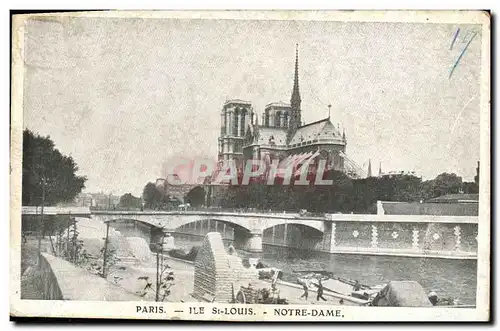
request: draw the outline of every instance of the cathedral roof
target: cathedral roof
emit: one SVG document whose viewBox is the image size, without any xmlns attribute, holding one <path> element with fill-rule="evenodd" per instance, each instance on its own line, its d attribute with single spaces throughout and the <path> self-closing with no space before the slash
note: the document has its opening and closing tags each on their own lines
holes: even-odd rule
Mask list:
<svg viewBox="0 0 500 331">
<path fill-rule="evenodd" d="M 338 129 L 337 130 L 328 117 L 324 119 L 299 127 L 290 141 L 290 145 L 299 144 L 303 142 L 322 139 L 342 139 L 342 135 Z"/>
<path fill-rule="evenodd" d="M 286 128 L 282 128 L 266 127 L 260 126 L 258 129 L 259 134 L 258 135 L 258 139 L 256 143 L 260 145 L 270 145 L 272 141 L 277 146 L 286 146 Z"/>
<path fill-rule="evenodd" d="M 251 102 L 249 101 L 247 101 L 239 99 L 229 99 L 231 100 L 227 100 L 224 104 L 224 105 L 233 104 L 238 104 L 251 105 Z"/>
<path fill-rule="evenodd" d="M 272 107 L 276 107 L 289 108 L 292 106 L 288 103 L 286 103 L 282 101 L 278 101 L 280 102 L 273 102 L 266 105 L 265 108 Z"/>
</svg>

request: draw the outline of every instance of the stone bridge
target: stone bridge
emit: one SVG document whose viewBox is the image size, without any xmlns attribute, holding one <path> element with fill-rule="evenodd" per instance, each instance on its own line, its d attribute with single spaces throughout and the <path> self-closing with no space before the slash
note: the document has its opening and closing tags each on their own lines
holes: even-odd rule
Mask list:
<svg viewBox="0 0 500 331">
<path fill-rule="evenodd" d="M 234 241 L 234 247 L 253 252 L 262 252 L 262 244 L 290 247 L 334 253 L 452 258 L 457 259 L 477 259 L 477 250 L 478 216 L 394 215 L 356 214 L 326 214 L 321 217 L 301 216 L 297 214 L 287 214 L 202 211 L 103 211 L 57 209 L 48 207 L 43 211 L 47 214 L 69 214 L 78 217 L 87 217 L 99 222 L 107 223 L 129 236 L 136 236 L 140 234 L 153 244 L 163 242 L 165 249 L 172 249 L 175 245 L 175 236 L 196 235 L 203 236 L 209 232 L 221 232 L 224 238 Z M 31 207 L 23 207 L 23 215 L 39 213 Z"/>
<path fill-rule="evenodd" d="M 151 212 L 146 211 L 140 212 L 96 211 L 91 214 L 92 219 L 106 223 L 123 223 L 123 221 L 134 221 L 157 229 L 161 229 L 163 235 L 167 240 L 167 246 L 171 248 L 174 244 L 174 233 L 184 232 L 193 227 L 205 221 L 211 221 L 215 232 L 219 231 L 222 225 L 225 229 L 227 225 L 233 229 L 233 239 L 236 247 L 252 252 L 262 252 L 262 242 L 264 231 L 281 225 L 301 227 L 301 233 L 308 234 L 313 237 L 322 238 L 325 231 L 325 220 L 321 219 L 306 219 L 291 215 L 281 214 L 236 213 L 220 212 L 187 211 L 183 212 Z M 152 236 L 152 241 L 161 234 L 153 229 Z M 211 230 L 209 223 L 206 230 Z"/>
</svg>

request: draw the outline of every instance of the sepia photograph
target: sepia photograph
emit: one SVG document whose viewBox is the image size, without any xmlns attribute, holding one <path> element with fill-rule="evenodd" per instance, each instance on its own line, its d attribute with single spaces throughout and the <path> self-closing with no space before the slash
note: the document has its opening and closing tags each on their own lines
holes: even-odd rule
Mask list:
<svg viewBox="0 0 500 331">
<path fill-rule="evenodd" d="M 490 17 L 487 11 L 350 11 L 167 11 L 163 12 L 103 11 L 14 15 L 12 23 L 12 60 L 10 274 L 11 316 L 249 321 L 394 321 L 398 320 L 487 321 L 490 315 Z M 393 309 L 382 314 L 378 307 Z"/>
</svg>

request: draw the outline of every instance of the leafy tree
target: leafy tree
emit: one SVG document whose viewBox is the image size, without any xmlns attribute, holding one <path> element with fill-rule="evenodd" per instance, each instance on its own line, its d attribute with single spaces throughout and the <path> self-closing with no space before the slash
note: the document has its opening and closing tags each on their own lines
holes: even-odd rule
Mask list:
<svg viewBox="0 0 500 331">
<path fill-rule="evenodd" d="M 141 199 L 134 196 L 130 193 L 126 193 L 120 197 L 120 201 L 119 203 L 120 207 L 125 208 L 138 208 L 142 207 L 142 203 Z"/>
<path fill-rule="evenodd" d="M 158 208 L 164 202 L 163 199 L 163 195 L 158 189 L 154 183 L 149 182 L 144 188 L 143 191 L 143 198 L 145 203 L 145 207 L 148 208 Z"/>
<path fill-rule="evenodd" d="M 422 182 L 419 189 L 420 191 L 420 196 L 422 201 L 424 201 L 432 198 L 435 197 L 433 192 L 434 180 L 428 180 Z"/>
<path fill-rule="evenodd" d="M 407 175 L 388 176 L 383 176 L 379 178 L 374 178 L 377 192 L 377 200 L 410 202 L 419 200 L 421 196 L 420 190 L 421 182 L 421 178 L 411 175 Z"/>
<path fill-rule="evenodd" d="M 453 173 L 443 173 L 438 175 L 434 180 L 428 181 L 423 185 L 422 190 L 422 194 L 426 199 L 438 197 L 446 194 L 450 194 L 459 193 L 462 188 L 462 178 Z"/>
<path fill-rule="evenodd" d="M 233 185 L 228 187 L 221 202 L 221 207 L 232 208 L 256 208 L 262 210 L 298 211 L 303 208 L 311 212 L 352 212 L 361 213 L 374 212 L 373 208 L 377 200 L 390 201 L 413 202 L 430 199 L 444 194 L 461 192 L 474 193 L 479 189 L 474 183 L 462 183 L 462 179 L 455 174 L 444 173 L 431 180 L 422 182 L 421 178 L 411 175 L 400 175 L 352 179 L 342 172 L 331 171 L 324 174 L 324 180 L 329 179 L 333 181 L 332 185 L 314 185 L 314 176 L 308 177 L 310 186 L 295 185 L 293 180 L 291 185 L 274 185 L 270 186 L 256 182 L 246 186 L 240 185 Z"/>
<path fill-rule="evenodd" d="M 359 212 L 365 212 L 376 202 L 379 197 L 379 192 L 378 186 L 379 182 L 378 178 L 372 177 L 367 178 L 353 180 L 353 185 L 352 194 L 350 199 L 352 211 Z"/>
<path fill-rule="evenodd" d="M 479 192 L 479 187 L 477 183 L 473 182 L 464 182 L 463 185 L 463 189 L 462 189 L 464 193 L 473 194 L 478 194 Z"/>
<path fill-rule="evenodd" d="M 205 190 L 200 186 L 196 186 L 187 193 L 185 197 L 185 201 L 189 203 L 194 207 L 200 206 L 204 204 L 205 202 Z"/>
<path fill-rule="evenodd" d="M 55 146 L 49 136 L 43 137 L 27 129 L 23 131 L 22 198 L 22 204 L 38 206 L 43 205 L 52 205 L 62 202 L 68 202 L 73 200 L 82 190 L 87 179 L 85 176 L 77 176 L 78 167 L 72 157 L 63 155 Z"/>
</svg>

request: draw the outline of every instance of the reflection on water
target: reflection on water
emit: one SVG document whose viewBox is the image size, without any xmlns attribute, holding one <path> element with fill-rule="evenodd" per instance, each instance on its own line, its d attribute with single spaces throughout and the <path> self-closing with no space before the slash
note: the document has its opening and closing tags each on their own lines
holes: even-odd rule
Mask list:
<svg viewBox="0 0 500 331">
<path fill-rule="evenodd" d="M 286 248 L 266 246 L 263 253 L 263 262 L 283 269 L 286 280 L 295 281 L 293 270 L 328 270 L 341 277 L 359 280 L 362 283 L 370 285 L 382 284 L 392 280 L 413 280 L 419 282 L 428 292 L 432 290 L 442 297 L 449 297 L 458 298 L 462 304 L 475 304 L 476 290 L 477 266 L 476 260 L 455 260 L 428 258 L 377 256 L 341 254 L 331 254 L 327 253 L 292 250 Z"/>
<path fill-rule="evenodd" d="M 264 245 L 264 250 L 261 256 L 263 262 L 267 265 L 282 269 L 284 273 L 284 280 L 295 282 L 297 277 L 293 270 L 328 270 L 341 277 L 359 280 L 362 284 L 373 285 L 383 284 L 391 280 L 413 280 L 419 282 L 427 292 L 434 291 L 441 297 L 447 297 L 458 298 L 461 304 L 476 304 L 476 298 L 477 260 L 458 260 L 430 258 L 356 255 L 346 254 L 332 254 L 320 252 L 303 251 L 288 248 Z M 176 238 L 176 246 L 189 250 L 193 245 L 201 245 L 201 237 L 182 236 L 182 238 Z"/>
</svg>

